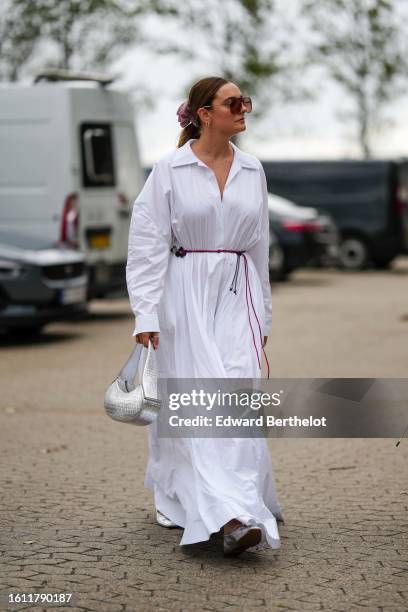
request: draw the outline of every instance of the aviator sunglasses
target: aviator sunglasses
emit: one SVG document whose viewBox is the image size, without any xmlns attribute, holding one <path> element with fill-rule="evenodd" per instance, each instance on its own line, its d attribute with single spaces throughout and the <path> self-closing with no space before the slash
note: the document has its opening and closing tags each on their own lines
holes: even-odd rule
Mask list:
<svg viewBox="0 0 408 612">
<path fill-rule="evenodd" d="M 252 112 L 252 101 L 251 97 L 245 96 L 246 97 L 242 96 L 238 97 L 229 97 L 218 106 L 229 106 L 230 110 L 232 114 L 238 114 L 241 112 L 242 104 L 244 104 L 248 113 Z M 213 108 L 212 104 L 201 107 L 204 108 Z"/>
</svg>

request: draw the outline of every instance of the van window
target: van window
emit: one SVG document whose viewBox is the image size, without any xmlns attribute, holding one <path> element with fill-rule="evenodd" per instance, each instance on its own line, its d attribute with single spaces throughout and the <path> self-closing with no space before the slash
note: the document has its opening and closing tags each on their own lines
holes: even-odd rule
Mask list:
<svg viewBox="0 0 408 612">
<path fill-rule="evenodd" d="M 80 127 L 82 166 L 82 174 L 83 186 L 90 186 L 94 187 L 101 186 L 114 186 L 115 182 L 111 132 L 111 125 L 104 123 L 83 123 Z"/>
</svg>

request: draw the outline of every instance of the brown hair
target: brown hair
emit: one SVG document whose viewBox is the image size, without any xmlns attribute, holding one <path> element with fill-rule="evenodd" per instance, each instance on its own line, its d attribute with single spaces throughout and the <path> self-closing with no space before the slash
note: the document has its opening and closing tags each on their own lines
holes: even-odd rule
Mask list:
<svg viewBox="0 0 408 612">
<path fill-rule="evenodd" d="M 190 138 L 199 138 L 201 131 L 201 121 L 196 111 L 200 108 L 207 105 L 211 105 L 215 97 L 218 90 L 222 86 L 230 82 L 224 78 L 220 77 L 205 77 L 196 82 L 191 88 L 187 100 L 194 116 L 197 126 L 191 123 L 182 130 L 178 141 L 177 148 L 182 147 Z"/>
</svg>

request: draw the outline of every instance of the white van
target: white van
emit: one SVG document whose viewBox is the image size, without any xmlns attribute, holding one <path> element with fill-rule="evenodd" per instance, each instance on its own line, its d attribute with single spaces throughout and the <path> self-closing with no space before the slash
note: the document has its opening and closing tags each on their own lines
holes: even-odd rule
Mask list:
<svg viewBox="0 0 408 612">
<path fill-rule="evenodd" d="M 34 84 L 0 83 L 0 228 L 27 232 L 55 243 L 63 243 L 83 251 L 89 272 L 89 297 L 100 297 L 113 290 L 125 289 L 128 234 L 132 206 L 145 181 L 134 124 L 134 112 L 127 93 L 107 87 L 113 79 L 74 74 L 67 71 L 48 70 L 38 74 Z"/>
</svg>

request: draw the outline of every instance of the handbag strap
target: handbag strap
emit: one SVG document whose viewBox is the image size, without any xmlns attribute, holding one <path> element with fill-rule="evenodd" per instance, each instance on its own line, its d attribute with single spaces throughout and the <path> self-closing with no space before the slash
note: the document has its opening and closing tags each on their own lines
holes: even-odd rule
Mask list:
<svg viewBox="0 0 408 612">
<path fill-rule="evenodd" d="M 145 348 L 143 344 L 139 343 L 136 343 L 128 359 L 122 368 L 118 376 L 124 380 L 128 380 L 133 382 L 137 372 L 140 359 L 143 349 Z"/>
</svg>

